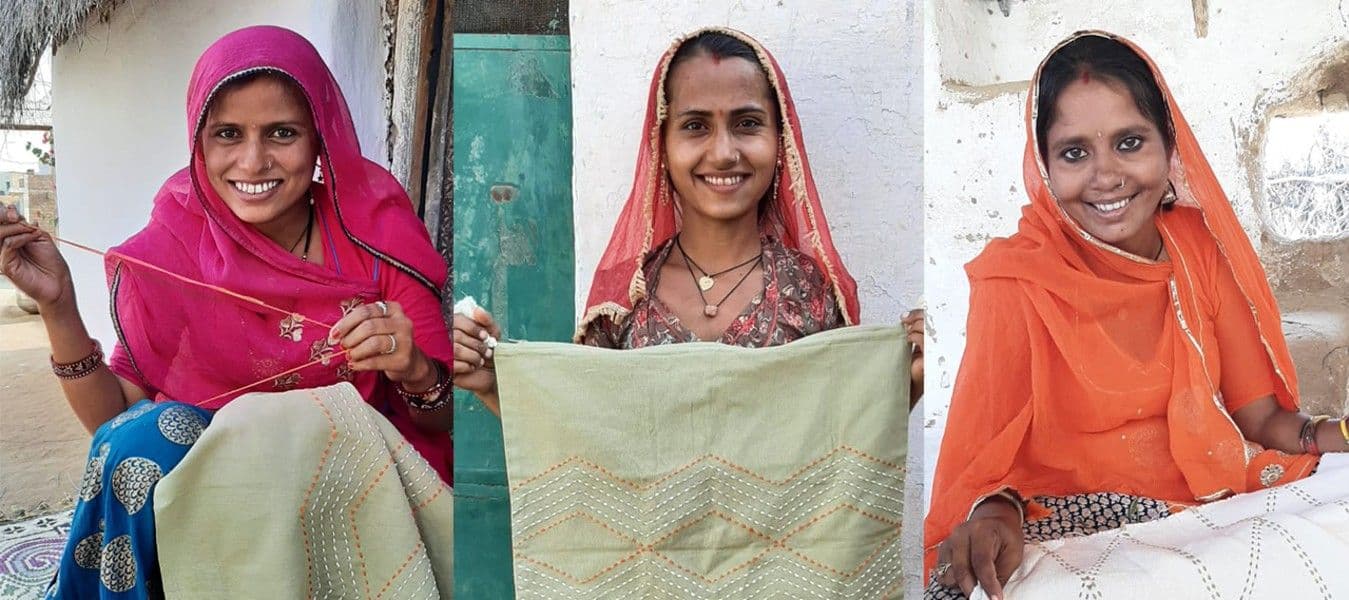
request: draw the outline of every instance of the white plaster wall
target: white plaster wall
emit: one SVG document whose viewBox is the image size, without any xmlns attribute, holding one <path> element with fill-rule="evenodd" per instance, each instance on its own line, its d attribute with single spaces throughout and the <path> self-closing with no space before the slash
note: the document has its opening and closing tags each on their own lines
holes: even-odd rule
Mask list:
<svg viewBox="0 0 1349 600">
<path fill-rule="evenodd" d="M 1068 0 L 1013 1 L 1010 18 L 1002 16 L 994 2 L 982 0 L 926 0 L 924 62 L 926 261 L 925 285 L 929 311 L 925 453 L 929 485 L 965 340 L 968 286 L 962 267 L 980 251 L 991 237 L 1012 234 L 1025 199 L 1021 170 L 1025 131 L 1023 116 L 1028 81 L 1042 57 L 1057 42 L 1078 29 L 1102 28 L 1133 39 L 1157 62 L 1255 246 L 1260 251 L 1258 212 L 1259 170 L 1243 144 L 1270 104 L 1282 101 L 1295 76 L 1312 61 L 1349 37 L 1349 10 L 1338 0 L 1297 0 L 1275 3 L 1210 2 L 1207 37 L 1196 37 L 1194 14 L 1190 2 L 1080 2 Z"/>
<path fill-rule="evenodd" d="M 920 11 L 916 3 L 885 0 L 848 0 L 829 2 L 798 0 L 691 1 L 676 3 L 651 3 L 640 0 L 572 0 L 571 18 L 577 311 L 582 310 L 593 274 L 631 185 L 650 78 L 657 61 L 676 36 L 706 25 L 724 25 L 744 31 L 762 42 L 778 60 L 785 73 L 797 105 L 808 155 L 835 241 L 860 290 L 863 323 L 894 323 L 921 299 L 922 280 L 921 146 L 922 135 L 920 83 Z"/>
<path fill-rule="evenodd" d="M 237 0 L 227 3 L 202 0 L 130 0 L 118 8 L 109 22 L 91 25 L 83 36 L 57 49 L 53 63 L 53 125 L 58 151 L 57 188 L 62 236 L 97 248 L 114 246 L 145 226 L 155 194 L 166 177 L 187 164 L 186 87 L 199 53 L 222 35 L 250 24 L 273 24 L 291 28 L 311 39 L 332 68 L 350 105 L 366 156 L 385 163 L 384 56 L 379 0 L 333 3 L 316 0 Z M 81 312 L 93 336 L 110 348 L 115 338 L 108 312 L 108 295 L 100 258 L 67 247 L 62 249 L 72 269 Z"/>
</svg>

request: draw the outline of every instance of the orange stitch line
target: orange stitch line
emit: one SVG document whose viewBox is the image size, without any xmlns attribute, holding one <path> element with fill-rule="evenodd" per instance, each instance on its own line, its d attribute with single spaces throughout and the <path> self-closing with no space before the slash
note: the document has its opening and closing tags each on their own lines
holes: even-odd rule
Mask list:
<svg viewBox="0 0 1349 600">
<path fill-rule="evenodd" d="M 654 554 L 674 566 L 707 583 L 715 583 L 742 569 L 748 568 L 760 560 L 775 547 L 780 547 L 781 543 L 773 537 L 754 528 L 719 510 L 713 509 L 671 531 L 652 544 Z M 768 543 L 770 547 L 757 554 L 747 561 L 716 578 L 710 579 L 701 574 L 692 571 L 676 563 L 666 555 L 653 548 L 660 545 L 684 530 L 706 520 L 715 515 L 755 536 Z"/>
<path fill-rule="evenodd" d="M 354 545 L 360 565 L 360 572 L 365 591 L 365 597 L 370 597 L 370 585 L 367 571 L 366 562 L 363 552 L 359 533 L 356 526 L 356 508 L 349 509 L 349 520 L 354 540 Z"/>
<path fill-rule="evenodd" d="M 712 509 L 672 530 L 652 544 L 653 547 L 661 544 L 684 530 L 704 521 L 713 516 L 719 517 L 733 525 L 737 526 L 751 534 L 770 543 L 775 542 L 773 537 L 756 529 L 717 509 Z"/>
<path fill-rule="evenodd" d="M 774 548 L 783 549 L 810 565 L 845 578 L 854 577 L 865 569 L 884 549 L 901 535 L 898 522 L 869 514 L 848 502 L 821 513 L 779 540 L 750 526 L 719 510 L 710 510 L 672 530 L 649 546 L 643 545 L 586 512 L 578 510 L 563 517 L 517 542 L 517 547 L 525 545 L 547 532 L 575 518 L 583 518 L 603 528 L 617 536 L 637 546 L 637 550 L 588 578 L 579 579 L 548 563 L 526 556 L 518 549 L 514 554 L 518 558 L 546 568 L 576 584 L 589 584 L 645 553 L 650 553 L 689 576 L 697 578 L 708 584 L 714 584 L 761 561 Z M 852 571 L 846 573 L 815 560 L 786 545 L 787 540 L 798 533 L 843 508 L 848 508 L 862 515 L 896 527 L 896 533 L 886 538 Z M 767 542 L 770 546 L 743 563 L 713 579 L 679 564 L 655 548 L 676 535 L 714 516 L 718 517 Z"/>
<path fill-rule="evenodd" d="M 835 448 L 819 458 L 793 472 L 781 480 L 768 479 L 747 468 L 719 456 L 708 454 L 702 455 L 659 478 L 643 484 L 619 477 L 609 470 L 589 460 L 573 455 L 547 468 L 538 474 L 528 478 L 511 487 L 512 493 L 522 489 L 566 466 L 574 463 L 587 467 L 604 475 L 611 480 L 635 491 L 645 491 L 673 478 L 705 461 L 714 461 L 761 482 L 777 485 L 783 485 L 793 480 L 839 453 L 844 452 L 877 464 L 895 469 L 903 469 L 902 465 L 883 460 L 849 446 L 843 445 Z"/>
<path fill-rule="evenodd" d="M 577 510 L 558 519 L 550 524 L 543 527 L 539 530 L 520 540 L 519 544 L 525 544 L 553 529 L 561 525 L 578 517 L 583 518 L 603 528 L 626 541 L 631 543 L 635 546 L 641 547 L 640 542 L 636 539 L 622 533 L 588 513 L 581 510 Z"/>
<path fill-rule="evenodd" d="M 849 502 L 842 502 L 817 515 L 806 522 L 800 525 L 783 537 L 785 541 L 829 516 L 845 508 L 853 511 L 863 516 L 871 519 L 897 528 L 902 527 L 902 522 L 872 514 L 864 510 Z"/>
<path fill-rule="evenodd" d="M 369 495 L 395 463 L 391 455 L 383 468 L 379 471 L 367 487 L 351 506 L 348 512 L 350 524 L 360 565 L 361 574 L 365 589 L 365 597 L 370 597 L 370 586 L 366 564 L 361 543 L 360 535 L 357 528 L 357 514 Z"/>
<path fill-rule="evenodd" d="M 819 562 L 803 554 L 798 550 L 791 548 L 786 548 L 787 551 L 803 561 L 820 569 L 828 571 L 840 577 L 847 578 L 851 578 L 856 576 L 862 572 L 870 563 L 874 561 L 885 548 L 899 538 L 902 532 L 897 532 L 881 541 L 872 552 L 851 571 L 846 573 Z"/>
<path fill-rule="evenodd" d="M 313 492 L 317 485 L 319 478 L 327 463 L 330 452 L 337 435 L 336 427 L 331 413 L 314 390 L 309 390 L 310 398 L 316 403 L 323 413 L 329 424 L 329 435 L 320 457 L 320 462 L 309 485 L 299 509 L 298 517 L 306 559 L 307 591 L 306 597 L 314 597 L 313 582 L 313 553 L 305 523 L 305 513 Z"/>
<path fill-rule="evenodd" d="M 628 555 L 611 565 L 584 579 L 580 579 L 573 575 L 564 571 L 557 567 L 537 559 L 518 553 L 514 554 L 514 558 L 546 569 L 576 585 L 587 585 L 596 581 L 625 564 L 634 560 L 649 550 L 641 549 Z"/>
<path fill-rule="evenodd" d="M 417 554 L 424 547 L 420 541 L 415 544 L 413 549 L 399 567 L 385 583 L 376 596 L 376 600 L 382 597 L 410 564 Z"/>
<path fill-rule="evenodd" d="M 358 498 L 352 508 L 353 513 L 363 505 L 369 495 L 382 479 L 389 469 L 396 464 L 391 455 L 387 460 L 384 466 L 374 477 L 371 482 Z"/>
<path fill-rule="evenodd" d="M 419 502 L 411 507 L 411 511 L 414 515 L 440 497 L 445 491 L 449 489 L 448 485 L 437 476 L 437 481 L 439 485 L 434 493 L 427 498 Z M 400 444 L 391 451 L 392 456 L 401 452 L 416 452 L 412 449 L 411 444 L 404 439 Z"/>
<path fill-rule="evenodd" d="M 442 483 L 442 484 L 438 490 L 428 498 L 420 503 L 414 506 L 412 512 L 415 514 L 436 500 L 449 488 Z"/>
<path fill-rule="evenodd" d="M 740 571 L 745 570 L 763 560 L 766 555 L 772 551 L 772 548 L 766 548 L 743 563 L 729 570 L 716 578 L 709 578 L 702 574 L 694 571 L 676 562 L 672 559 L 658 551 L 653 551 L 653 555 L 677 570 L 693 578 L 697 578 L 706 584 L 715 584 Z"/>
</svg>

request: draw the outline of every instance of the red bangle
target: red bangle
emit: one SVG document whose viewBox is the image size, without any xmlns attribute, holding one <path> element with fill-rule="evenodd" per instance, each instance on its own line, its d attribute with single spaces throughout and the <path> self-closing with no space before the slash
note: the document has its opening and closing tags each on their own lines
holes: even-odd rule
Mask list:
<svg viewBox="0 0 1349 600">
<path fill-rule="evenodd" d="M 52 369 L 55 375 L 62 380 L 73 380 L 82 378 L 91 374 L 103 365 L 104 356 L 99 342 L 94 340 L 92 350 L 90 354 L 76 361 L 68 363 L 57 363 L 53 357 L 49 357 Z"/>
</svg>

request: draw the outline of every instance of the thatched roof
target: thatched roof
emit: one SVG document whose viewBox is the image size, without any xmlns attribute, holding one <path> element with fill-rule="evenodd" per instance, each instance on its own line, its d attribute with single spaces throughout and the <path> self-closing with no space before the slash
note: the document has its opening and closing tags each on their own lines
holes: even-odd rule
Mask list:
<svg viewBox="0 0 1349 600">
<path fill-rule="evenodd" d="M 94 20 L 106 21 L 114 9 L 125 0 L 2 0 L 0 4 L 0 30 L 8 32 L 0 37 L 0 121 L 8 121 L 21 109 L 23 100 L 31 85 L 42 54 L 49 46 L 60 45 L 77 36 L 87 24 Z"/>
</svg>

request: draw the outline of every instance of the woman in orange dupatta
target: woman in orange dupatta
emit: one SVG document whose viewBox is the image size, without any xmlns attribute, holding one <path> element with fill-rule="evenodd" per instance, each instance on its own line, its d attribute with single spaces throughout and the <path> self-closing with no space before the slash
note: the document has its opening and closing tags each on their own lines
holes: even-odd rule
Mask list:
<svg viewBox="0 0 1349 600">
<path fill-rule="evenodd" d="M 971 282 L 968 339 L 939 456 L 926 529 L 925 565 L 932 577 L 927 598 L 962 598 L 978 584 L 994 599 L 1020 563 L 1025 542 L 1081 535 L 1166 516 L 1186 507 L 1297 480 L 1314 472 L 1320 452 L 1349 450 L 1349 436 L 1341 422 L 1299 414 L 1296 375 L 1280 325 L 1280 315 L 1261 264 L 1155 64 L 1131 42 L 1104 32 L 1082 32 L 1061 43 L 1038 69 L 1028 100 L 1024 179 L 1030 198 L 1014 236 L 993 241 L 966 269 Z"/>
</svg>

